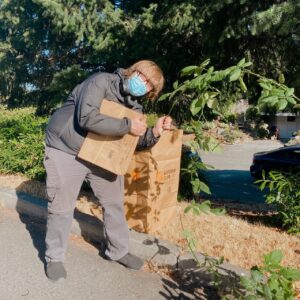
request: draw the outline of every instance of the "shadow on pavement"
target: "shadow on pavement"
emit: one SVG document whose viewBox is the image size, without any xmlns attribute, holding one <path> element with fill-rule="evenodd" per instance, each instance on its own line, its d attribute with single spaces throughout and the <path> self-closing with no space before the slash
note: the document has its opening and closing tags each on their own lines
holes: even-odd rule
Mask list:
<svg viewBox="0 0 300 300">
<path fill-rule="evenodd" d="M 221 299 L 217 294 L 216 290 L 210 287 L 206 286 L 201 287 L 201 282 L 197 283 L 187 283 L 189 282 L 179 283 L 180 282 L 170 280 L 166 278 L 162 278 L 163 288 L 164 286 L 164 291 L 160 291 L 160 295 L 162 295 L 165 299 L 170 300 L 188 300 L 192 299 L 207 300 L 216 300 Z"/>
<path fill-rule="evenodd" d="M 194 259 L 186 259 L 181 261 L 178 269 L 174 271 L 170 279 L 162 278 L 163 285 L 165 290 L 159 293 L 167 299 L 195 299 L 216 300 L 220 299 L 227 294 L 231 294 L 234 289 L 239 288 L 240 277 L 234 272 L 228 269 L 223 268 L 222 265 L 218 267 L 219 273 L 218 279 L 214 278 L 213 272 L 209 272 L 207 267 L 197 267 Z M 219 284 L 218 287 L 214 284 L 218 280 Z"/>
<path fill-rule="evenodd" d="M 39 259 L 41 260 L 45 267 L 46 262 L 45 261 L 45 249 L 46 251 L 45 242 L 46 224 L 46 220 L 42 218 L 30 216 L 24 213 L 22 201 L 24 201 L 25 200 L 21 200 L 24 193 L 21 193 L 17 192 L 18 198 L 16 209 L 19 215 L 19 217 L 22 223 L 25 224 L 26 228 L 30 235 L 32 240 L 33 245 L 37 251 Z"/>
<path fill-rule="evenodd" d="M 260 191 L 258 186 L 254 184 L 254 180 L 251 176 L 249 171 L 243 170 L 208 170 L 203 173 L 208 182 L 211 189 L 211 195 L 201 194 L 201 198 L 209 199 L 220 202 L 236 202 L 252 204 L 257 204 L 264 203 L 264 194 Z"/>
</svg>

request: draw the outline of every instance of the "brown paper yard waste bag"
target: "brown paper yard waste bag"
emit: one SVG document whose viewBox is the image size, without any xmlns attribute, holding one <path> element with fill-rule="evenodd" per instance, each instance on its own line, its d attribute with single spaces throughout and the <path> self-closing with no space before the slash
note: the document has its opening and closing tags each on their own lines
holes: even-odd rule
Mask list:
<svg viewBox="0 0 300 300">
<path fill-rule="evenodd" d="M 121 137 L 108 136 L 100 135 L 95 133 L 89 132 L 79 152 L 78 157 L 114 173 L 119 175 L 123 175 L 126 173 L 138 141 L 138 137 L 131 134 L 127 134 Z M 130 119 L 138 117 L 143 117 L 143 115 L 137 112 L 127 108 L 115 102 L 104 99 L 101 105 L 100 110 L 101 113 L 116 118 L 122 118 L 126 117 Z"/>
<path fill-rule="evenodd" d="M 142 232 L 153 232 L 162 227 L 176 217 L 177 199 L 179 180 L 180 164 L 182 144 L 182 130 L 163 131 L 158 143 L 149 150 L 136 152 L 133 157 L 127 173 L 125 175 L 125 209 L 126 217 L 129 227 Z"/>
</svg>

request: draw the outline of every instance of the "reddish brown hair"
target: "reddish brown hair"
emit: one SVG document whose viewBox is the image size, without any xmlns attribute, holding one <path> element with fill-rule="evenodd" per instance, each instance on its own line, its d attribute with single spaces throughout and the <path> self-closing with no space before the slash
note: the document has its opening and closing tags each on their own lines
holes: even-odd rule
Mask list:
<svg viewBox="0 0 300 300">
<path fill-rule="evenodd" d="M 143 74 L 149 81 L 153 87 L 153 89 L 148 93 L 146 97 L 149 99 L 153 100 L 157 98 L 164 85 L 164 76 L 162 71 L 158 65 L 154 62 L 149 60 L 141 60 L 131 66 L 127 69 L 124 70 L 124 74 L 126 78 L 130 77 L 134 72 L 139 72 Z"/>
</svg>

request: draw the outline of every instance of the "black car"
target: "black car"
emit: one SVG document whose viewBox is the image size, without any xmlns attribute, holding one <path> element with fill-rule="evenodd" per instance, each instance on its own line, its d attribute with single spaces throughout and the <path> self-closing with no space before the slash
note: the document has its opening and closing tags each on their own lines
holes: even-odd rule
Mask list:
<svg viewBox="0 0 300 300">
<path fill-rule="evenodd" d="M 287 171 L 294 171 L 296 172 L 300 170 L 300 144 L 284 147 L 275 150 L 255 153 L 253 157 L 253 162 L 250 168 L 250 172 L 253 177 L 258 179 L 262 177 L 262 169 L 267 173 L 272 170 Z"/>
</svg>

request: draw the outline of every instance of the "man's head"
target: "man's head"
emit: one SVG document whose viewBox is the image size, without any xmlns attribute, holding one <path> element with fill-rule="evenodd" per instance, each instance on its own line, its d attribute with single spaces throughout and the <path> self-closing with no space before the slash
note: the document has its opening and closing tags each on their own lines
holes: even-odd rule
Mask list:
<svg viewBox="0 0 300 300">
<path fill-rule="evenodd" d="M 156 99 L 158 95 L 162 89 L 164 84 L 164 77 L 162 71 L 157 64 L 152 61 L 148 60 L 141 60 L 130 67 L 124 70 L 124 74 L 127 81 L 127 88 L 130 93 L 135 96 L 142 96 L 146 94 L 146 97 L 152 100 Z"/>
</svg>

